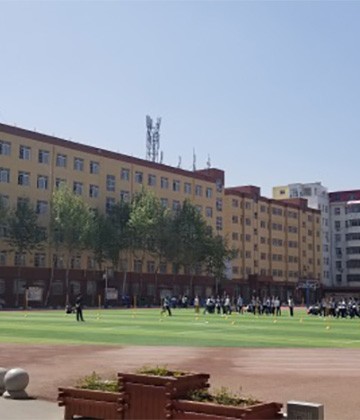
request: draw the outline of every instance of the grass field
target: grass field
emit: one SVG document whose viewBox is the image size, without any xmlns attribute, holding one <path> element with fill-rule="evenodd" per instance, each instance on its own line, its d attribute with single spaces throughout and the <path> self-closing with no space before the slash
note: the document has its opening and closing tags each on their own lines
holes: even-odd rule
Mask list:
<svg viewBox="0 0 360 420">
<path fill-rule="evenodd" d="M 275 318 L 271 316 L 255 316 L 250 314 L 225 316 L 210 314 L 196 316 L 193 309 L 174 309 L 172 317 L 161 316 L 158 309 L 135 309 L 121 310 L 111 309 L 107 310 L 84 310 L 85 323 L 76 322 L 75 314 L 66 314 L 62 311 L 0 311 L 0 342 L 41 344 L 42 343 L 116 345 L 153 345 L 243 347 L 313 347 L 360 348 L 360 319 L 335 319 L 315 317 L 306 315 L 304 310 L 297 309 L 294 318 L 290 318 L 286 310 L 281 317 Z"/>
</svg>

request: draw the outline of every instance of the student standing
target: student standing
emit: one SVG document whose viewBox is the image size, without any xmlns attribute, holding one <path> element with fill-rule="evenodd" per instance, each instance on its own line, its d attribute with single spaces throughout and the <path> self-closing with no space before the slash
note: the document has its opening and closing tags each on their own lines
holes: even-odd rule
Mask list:
<svg viewBox="0 0 360 420">
<path fill-rule="evenodd" d="M 76 320 L 84 322 L 82 310 L 82 297 L 80 294 L 76 299 L 75 307 L 76 311 Z"/>
<path fill-rule="evenodd" d="M 290 316 L 293 317 L 294 315 L 294 302 L 292 296 L 290 296 L 288 300 L 288 304 L 290 312 Z"/>
</svg>

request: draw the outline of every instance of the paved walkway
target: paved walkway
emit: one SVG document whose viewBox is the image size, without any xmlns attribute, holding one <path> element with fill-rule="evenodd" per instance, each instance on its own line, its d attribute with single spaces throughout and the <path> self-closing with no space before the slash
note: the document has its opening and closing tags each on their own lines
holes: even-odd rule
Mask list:
<svg viewBox="0 0 360 420">
<path fill-rule="evenodd" d="M 58 407 L 57 403 L 34 399 L 24 400 L 13 400 L 0 397 L 0 419 L 3 420 L 59 420 L 63 419 L 64 411 L 64 407 Z"/>
</svg>

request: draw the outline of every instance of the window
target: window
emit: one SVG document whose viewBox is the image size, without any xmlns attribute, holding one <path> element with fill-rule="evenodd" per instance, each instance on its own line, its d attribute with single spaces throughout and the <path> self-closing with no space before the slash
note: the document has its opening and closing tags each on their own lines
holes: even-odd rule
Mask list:
<svg viewBox="0 0 360 420">
<path fill-rule="evenodd" d="M 106 187 L 107 191 L 112 192 L 116 191 L 115 190 L 115 176 L 113 175 L 107 175 L 106 182 Z"/>
<path fill-rule="evenodd" d="M 134 260 L 134 272 L 136 272 L 141 273 L 142 271 L 142 261 L 140 260 Z"/>
<path fill-rule="evenodd" d="M 31 158 L 31 151 L 30 147 L 24 146 L 21 145 L 19 149 L 19 158 L 23 160 L 30 160 Z"/>
<path fill-rule="evenodd" d="M 9 196 L 1 194 L 0 195 L 0 205 L 1 205 L 6 208 L 10 207 L 9 206 Z"/>
<path fill-rule="evenodd" d="M 29 198 L 25 197 L 18 197 L 17 200 L 17 208 L 20 208 L 21 206 L 25 206 L 29 205 Z"/>
<path fill-rule="evenodd" d="M 206 198 L 212 198 L 213 192 L 212 193 L 212 188 L 208 188 L 210 187 L 206 188 Z"/>
<path fill-rule="evenodd" d="M 198 196 L 202 196 L 202 187 L 203 186 L 197 185 L 195 187 L 195 195 Z"/>
<path fill-rule="evenodd" d="M 156 175 L 150 174 L 148 174 L 148 185 L 151 186 L 156 186 Z"/>
<path fill-rule="evenodd" d="M 181 208 L 181 204 L 180 201 L 176 200 L 173 200 L 173 207 L 172 205 L 173 210 L 179 210 Z"/>
<path fill-rule="evenodd" d="M 130 193 L 129 191 L 121 190 L 120 193 L 120 201 L 126 202 L 130 202 Z"/>
<path fill-rule="evenodd" d="M 162 177 L 161 178 L 161 188 L 164 189 L 168 189 L 169 187 L 169 182 L 168 178 Z"/>
<path fill-rule="evenodd" d="M 112 208 L 115 204 L 115 198 L 109 197 L 108 198 L 107 196 L 106 201 L 105 207 L 106 213 L 109 213 Z"/>
<path fill-rule="evenodd" d="M 55 182 L 55 186 L 57 189 L 61 187 L 61 186 L 66 184 L 66 180 L 65 179 L 57 178 L 56 178 Z"/>
<path fill-rule="evenodd" d="M 0 251 L 0 265 L 5 266 L 3 265 L 7 265 L 6 262 L 7 262 L 7 258 L 6 258 L 7 256 L 6 251 Z"/>
<path fill-rule="evenodd" d="M 92 183 L 89 187 L 89 197 L 93 198 L 97 198 L 99 195 L 99 187 L 96 185 L 92 185 Z"/>
<path fill-rule="evenodd" d="M 195 207 L 197 211 L 201 214 L 202 212 L 202 206 L 200 205 L 196 205 Z"/>
<path fill-rule="evenodd" d="M 147 261 L 147 272 L 150 273 L 154 273 L 155 271 L 155 262 L 153 261 Z"/>
<path fill-rule="evenodd" d="M 237 232 L 232 232 L 232 240 L 237 241 L 239 238 L 239 236 Z"/>
<path fill-rule="evenodd" d="M 135 172 L 135 182 L 139 184 L 142 184 L 143 182 L 143 173 L 141 172 L 137 172 L 139 171 Z"/>
<path fill-rule="evenodd" d="M 19 254 L 21 253 L 17 252 L 15 254 L 14 261 L 14 265 L 17 266 L 25 266 L 25 253 Z"/>
<path fill-rule="evenodd" d="M 186 182 L 185 184 L 184 182 L 184 192 L 187 194 L 191 194 L 191 184 Z"/>
<path fill-rule="evenodd" d="M 282 209 L 274 207 L 273 209 L 272 207 L 272 213 L 273 215 L 277 215 L 282 216 L 283 212 L 282 213 Z"/>
<path fill-rule="evenodd" d="M 35 253 L 34 258 L 34 266 L 37 267 L 45 267 L 45 254 L 43 253 Z"/>
<path fill-rule="evenodd" d="M 216 210 L 218 211 L 222 211 L 222 199 L 218 198 L 216 200 Z"/>
<path fill-rule="evenodd" d="M 10 156 L 11 152 L 11 146 L 10 142 L 0 140 L 0 155 L 3 155 Z"/>
<path fill-rule="evenodd" d="M 80 269 L 81 267 L 81 256 L 79 255 L 77 255 L 72 257 L 70 263 L 71 269 Z M 76 282 L 70 282 L 72 283 L 71 286 Z M 80 292 L 80 291 L 81 290 L 77 291 Z M 80 290 L 80 287 L 79 288 Z"/>
<path fill-rule="evenodd" d="M 205 213 L 206 217 L 210 217 L 211 218 L 213 214 L 213 212 L 212 207 L 206 207 L 205 209 Z"/>
<path fill-rule="evenodd" d="M 339 231 L 341 226 L 340 221 L 335 221 L 334 226 L 335 226 L 335 230 Z"/>
<path fill-rule="evenodd" d="M 0 223 L 0 238 L 5 238 L 9 237 L 9 234 L 8 229 L 6 225 L 1 225 Z"/>
<path fill-rule="evenodd" d="M 49 164 L 50 159 L 50 155 L 49 151 L 43 150 L 39 150 L 38 153 L 38 163 Z"/>
<path fill-rule="evenodd" d="M 74 158 L 74 170 L 81 171 L 85 170 L 84 169 L 84 160 L 81 158 Z"/>
<path fill-rule="evenodd" d="M 240 221 L 239 220 L 238 216 L 234 215 L 232 217 L 232 223 L 236 224 Z"/>
<path fill-rule="evenodd" d="M 38 200 L 36 206 L 36 213 L 39 214 L 46 214 L 48 211 L 48 202 L 46 201 L 42 201 Z"/>
<path fill-rule="evenodd" d="M 18 175 L 18 185 L 27 186 L 31 185 L 30 184 L 30 173 L 26 172 L 19 172 Z"/>
<path fill-rule="evenodd" d="M 159 268 L 159 272 L 162 274 L 166 274 L 167 272 L 167 264 L 165 263 L 160 263 Z"/>
<path fill-rule="evenodd" d="M 239 207 L 239 201 L 236 199 L 232 199 L 232 207 L 237 208 Z"/>
<path fill-rule="evenodd" d="M 251 235 L 250 234 L 246 234 L 245 237 L 245 241 L 247 242 L 251 242 Z"/>
<path fill-rule="evenodd" d="M 96 264 L 95 259 L 94 257 L 88 256 L 87 259 L 87 269 L 92 270 L 96 268 Z M 89 282 L 90 281 L 86 282 L 89 283 Z"/>
<path fill-rule="evenodd" d="M 73 186 L 73 191 L 75 195 L 82 195 L 83 189 L 83 184 L 79 182 L 74 181 Z"/>
<path fill-rule="evenodd" d="M 62 154 L 57 154 L 56 161 L 56 165 L 57 167 L 61 167 L 66 168 L 67 164 L 67 156 Z"/>
<path fill-rule="evenodd" d="M 161 205 L 165 208 L 169 207 L 168 206 L 168 199 L 166 198 L 162 198 L 160 199 Z"/>
<path fill-rule="evenodd" d="M 216 229 L 220 231 L 221 230 L 223 229 L 223 221 L 222 217 L 216 217 Z"/>
<path fill-rule="evenodd" d="M 178 192 L 180 191 L 180 181 L 176 180 L 174 180 L 173 183 L 173 191 Z"/>
<path fill-rule="evenodd" d="M 93 174 L 98 174 L 99 172 L 99 163 L 95 161 L 90 161 L 90 173 Z"/>
<path fill-rule="evenodd" d="M 37 188 L 40 189 L 47 190 L 48 188 L 48 176 L 38 175 L 37 180 Z"/>
<path fill-rule="evenodd" d="M 4 168 L 0 168 L 0 183 L 9 183 L 10 181 L 10 169 Z"/>
<path fill-rule="evenodd" d="M 126 168 L 122 168 L 121 171 L 121 176 L 120 174 L 121 180 L 128 181 L 130 180 L 130 170 Z"/>
<path fill-rule="evenodd" d="M 217 180 L 216 181 L 216 191 L 218 192 L 222 192 L 223 186 L 223 184 L 221 180 L 219 179 Z"/>
<path fill-rule="evenodd" d="M 245 209 L 251 209 L 251 202 L 247 201 L 245 203 Z"/>
</svg>

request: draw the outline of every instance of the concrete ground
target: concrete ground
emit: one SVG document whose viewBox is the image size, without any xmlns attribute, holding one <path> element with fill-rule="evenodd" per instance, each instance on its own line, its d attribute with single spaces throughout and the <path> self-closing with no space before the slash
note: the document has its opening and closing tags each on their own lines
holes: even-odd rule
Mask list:
<svg viewBox="0 0 360 420">
<path fill-rule="evenodd" d="M 63 419 L 64 408 L 58 407 L 57 403 L 41 400 L 15 400 L 0 398 L 0 418 L 3 420 L 59 420 Z"/>
<path fill-rule="evenodd" d="M 62 419 L 63 409 L 56 406 L 58 387 L 65 386 L 73 386 L 78 379 L 95 372 L 105 377 L 112 377 L 118 372 L 131 372 L 144 365 L 166 365 L 170 368 L 199 372 L 209 373 L 213 388 L 225 386 L 264 401 L 276 401 L 284 404 L 291 400 L 304 401 L 325 404 L 325 420 L 351 420 L 359 418 L 359 406 L 358 389 L 360 373 L 360 349 L 294 349 L 274 348 L 266 349 L 244 348 L 223 348 L 157 347 L 73 345 L 69 346 L 55 345 L 28 345 L 0 344 L 0 365 L 5 368 L 20 367 L 26 369 L 31 377 L 27 392 L 37 401 L 7 401 L 0 398 L 0 420 L 20 419 L 41 420 Z"/>
</svg>

